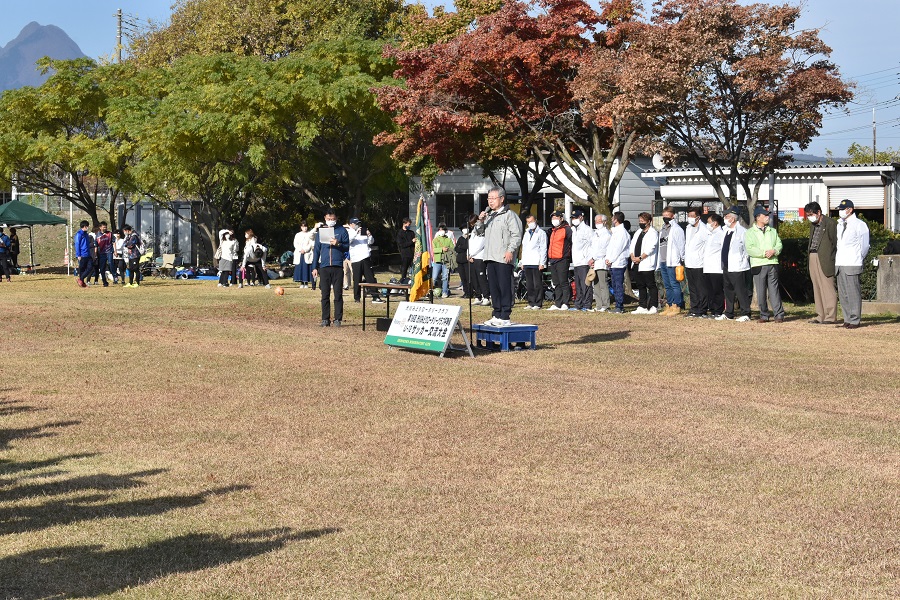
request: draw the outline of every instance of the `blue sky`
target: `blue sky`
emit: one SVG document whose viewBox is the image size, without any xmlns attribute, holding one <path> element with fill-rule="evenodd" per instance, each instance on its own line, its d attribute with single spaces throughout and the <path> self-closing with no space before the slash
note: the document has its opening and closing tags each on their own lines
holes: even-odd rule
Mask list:
<svg viewBox="0 0 900 600">
<path fill-rule="evenodd" d="M 815 140 L 807 152 L 822 156 L 828 147 L 841 157 L 852 141 L 871 146 L 872 132 L 872 106 L 876 108 L 878 147 L 900 147 L 900 102 L 890 102 L 900 94 L 900 36 L 897 32 L 897 10 L 900 6 L 898 0 L 806 0 L 802 26 L 822 28 L 821 36 L 833 49 L 832 59 L 839 65 L 844 76 L 858 83 L 857 98 L 849 107 L 850 116 L 836 115 L 826 119 L 820 137 Z M 173 0 L 3 0 L 3 18 L 0 22 L 0 44 L 4 45 L 13 39 L 25 25 L 32 21 L 59 26 L 67 32 L 86 54 L 95 58 L 114 53 L 116 33 L 115 11 L 120 8 L 139 22 L 150 20 L 166 20 Z M 426 6 L 445 4 L 452 7 L 452 3 L 425 1 Z"/>
</svg>

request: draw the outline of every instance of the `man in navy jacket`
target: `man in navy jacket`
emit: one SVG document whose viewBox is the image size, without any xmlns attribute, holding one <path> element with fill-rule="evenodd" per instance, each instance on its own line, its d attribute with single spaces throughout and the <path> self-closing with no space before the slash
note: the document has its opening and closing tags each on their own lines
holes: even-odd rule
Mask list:
<svg viewBox="0 0 900 600">
<path fill-rule="evenodd" d="M 316 230 L 312 267 L 313 278 L 320 277 L 322 317 L 321 326 L 326 328 L 332 324 L 337 327 L 341 326 L 343 314 L 343 306 L 342 291 L 344 254 L 349 251 L 349 235 L 345 228 L 337 225 L 336 215 L 332 209 L 325 213 L 325 226 L 333 229 L 333 237 L 324 244 L 320 239 L 320 231 Z M 333 289 L 334 301 L 334 319 L 331 321 L 331 305 L 329 293 L 329 288 Z"/>
</svg>

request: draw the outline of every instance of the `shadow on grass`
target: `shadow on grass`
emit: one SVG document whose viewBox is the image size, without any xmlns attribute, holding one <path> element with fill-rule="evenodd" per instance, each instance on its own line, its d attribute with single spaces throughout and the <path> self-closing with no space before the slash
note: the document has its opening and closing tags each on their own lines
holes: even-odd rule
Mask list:
<svg viewBox="0 0 900 600">
<path fill-rule="evenodd" d="M 585 335 L 579 338 L 563 342 L 558 342 L 554 345 L 586 344 L 597 343 L 604 343 L 624 340 L 630 337 L 630 331 L 626 330 L 603 333 L 597 333 Z"/>
<path fill-rule="evenodd" d="M 0 559 L 0 596 L 28 600 L 42 598 L 79 597 L 92 597 L 142 585 L 172 574 L 202 570 L 240 561 L 280 549 L 288 543 L 314 539 L 339 532 L 336 527 L 303 531 L 285 530 L 261 530 L 226 536 L 204 533 L 189 534 L 151 543 L 141 547 L 107 550 L 98 545 L 65 546 L 38 550 Z"/>
<path fill-rule="evenodd" d="M 234 485 L 186 495 L 172 495 L 126 501 L 109 502 L 109 494 L 93 494 L 74 499 L 52 500 L 36 506 L 12 506 L 0 508 L 0 535 L 25 533 L 56 526 L 107 518 L 131 518 L 158 515 L 172 510 L 196 507 L 202 504 L 210 497 L 251 489 L 245 485 Z"/>
<path fill-rule="evenodd" d="M 23 404 L 21 400 L 0 400 L 0 417 L 29 412 L 36 412 L 40 410 L 46 410 Z"/>
<path fill-rule="evenodd" d="M 21 439 L 32 439 L 48 437 L 56 435 L 55 433 L 49 430 L 81 424 L 80 421 L 60 421 L 32 427 L 11 429 L 0 429 L 0 450 L 7 450 L 12 442 Z"/>
<path fill-rule="evenodd" d="M 141 479 L 166 472 L 163 468 L 120 475 L 101 474 L 76 477 L 55 481 L 22 485 L 6 490 L 0 490 L 0 502 L 10 502 L 35 497 L 44 497 L 89 491 L 112 491 L 135 488 L 147 485 Z M 58 472 L 54 472 L 42 475 L 48 477 L 58 474 Z"/>
<path fill-rule="evenodd" d="M 48 459 L 31 461 L 15 461 L 4 459 L 0 461 L 0 475 L 14 475 L 18 473 L 34 471 L 56 466 L 68 461 L 95 457 L 98 453 L 81 453 L 61 456 Z M 58 471 L 53 473 L 42 473 L 36 476 L 43 477 L 58 474 Z M 0 485 L 9 485 L 9 483 L 5 484 L 0 483 Z"/>
</svg>

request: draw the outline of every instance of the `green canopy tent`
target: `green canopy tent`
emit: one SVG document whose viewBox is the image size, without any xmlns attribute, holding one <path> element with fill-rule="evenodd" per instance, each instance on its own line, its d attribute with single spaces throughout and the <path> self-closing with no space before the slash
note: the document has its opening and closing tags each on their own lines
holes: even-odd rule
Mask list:
<svg viewBox="0 0 900 600">
<path fill-rule="evenodd" d="M 7 227 L 27 227 L 29 231 L 30 251 L 30 265 L 35 266 L 33 235 L 33 225 L 53 225 L 66 224 L 66 219 L 57 216 L 38 208 L 16 200 L 0 205 L 0 225 Z"/>
</svg>

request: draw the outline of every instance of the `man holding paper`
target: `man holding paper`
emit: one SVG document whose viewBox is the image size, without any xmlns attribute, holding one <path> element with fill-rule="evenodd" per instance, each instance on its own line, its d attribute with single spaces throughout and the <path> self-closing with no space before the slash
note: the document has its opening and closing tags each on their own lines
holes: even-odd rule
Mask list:
<svg viewBox="0 0 900 600">
<path fill-rule="evenodd" d="M 336 215 L 333 210 L 328 210 L 325 214 L 325 227 L 319 228 L 315 236 L 312 278 L 320 277 L 322 318 L 321 327 L 333 325 L 340 328 L 343 315 L 343 301 L 342 296 L 343 266 L 344 254 L 349 250 L 349 235 L 345 228 L 337 225 Z M 331 319 L 331 303 L 329 294 L 332 290 L 334 297 L 334 320 Z"/>
</svg>

